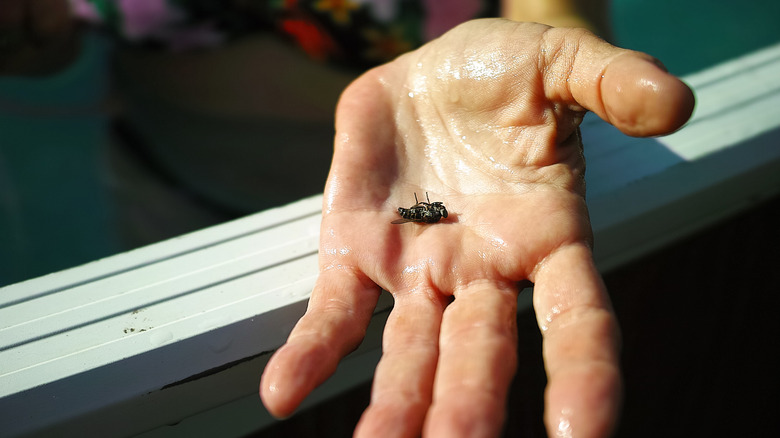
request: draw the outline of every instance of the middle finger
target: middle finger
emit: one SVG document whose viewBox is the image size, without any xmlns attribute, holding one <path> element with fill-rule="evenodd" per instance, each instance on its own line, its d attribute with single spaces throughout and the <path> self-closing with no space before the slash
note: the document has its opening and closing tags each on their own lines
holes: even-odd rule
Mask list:
<svg viewBox="0 0 780 438">
<path fill-rule="evenodd" d="M 503 422 L 508 388 L 516 368 L 517 331 L 516 326 L 517 288 L 514 283 L 496 283 L 487 281 L 473 283 L 455 291 L 455 301 L 445 310 L 441 329 L 439 361 L 437 370 L 433 404 L 426 420 L 425 429 L 431 436 L 464 437 L 469 436 L 498 436 Z"/>
</svg>

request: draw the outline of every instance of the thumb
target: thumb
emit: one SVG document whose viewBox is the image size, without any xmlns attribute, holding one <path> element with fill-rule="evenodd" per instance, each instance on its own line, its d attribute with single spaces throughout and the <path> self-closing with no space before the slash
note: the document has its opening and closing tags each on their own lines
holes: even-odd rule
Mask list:
<svg viewBox="0 0 780 438">
<path fill-rule="evenodd" d="M 627 134 L 634 136 L 648 136 L 666 134 L 677 130 L 690 118 L 695 104 L 695 100 L 692 90 L 676 77 L 668 73 L 658 61 L 646 54 L 615 47 L 583 29 L 552 28 L 547 33 L 543 50 L 543 66 L 545 92 L 549 99 L 586 108 Z"/>
</svg>

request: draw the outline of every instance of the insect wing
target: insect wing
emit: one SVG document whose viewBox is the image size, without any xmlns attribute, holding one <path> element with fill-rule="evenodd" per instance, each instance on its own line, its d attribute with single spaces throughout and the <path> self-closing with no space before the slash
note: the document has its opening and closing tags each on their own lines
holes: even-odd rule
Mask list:
<svg viewBox="0 0 780 438">
<path fill-rule="evenodd" d="M 391 224 L 401 224 L 414 221 L 412 214 L 413 210 L 413 208 L 408 209 L 402 208 L 398 208 L 398 212 L 401 217 L 400 219 L 397 219 L 391 222 Z"/>
</svg>

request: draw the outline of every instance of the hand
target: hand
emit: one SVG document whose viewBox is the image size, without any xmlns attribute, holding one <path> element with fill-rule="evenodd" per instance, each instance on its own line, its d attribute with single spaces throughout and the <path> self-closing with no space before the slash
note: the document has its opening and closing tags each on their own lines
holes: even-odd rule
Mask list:
<svg viewBox="0 0 780 438">
<path fill-rule="evenodd" d="M 489 436 L 500 434 L 508 388 L 516 367 L 516 303 L 519 281 L 535 283 L 533 302 L 543 336 L 543 351 L 548 378 L 545 421 L 551 436 L 606 436 L 616 421 L 621 390 L 618 363 L 618 327 L 590 250 L 591 233 L 584 196 L 584 165 L 578 125 L 587 108 L 630 135 L 654 135 L 677 130 L 691 114 L 694 99 L 689 89 L 646 55 L 615 48 L 582 29 L 561 29 L 495 19 L 468 22 L 418 50 L 365 74 L 344 91 L 337 110 L 335 152 L 325 191 L 320 250 L 321 271 L 305 314 L 267 366 L 259 389 L 266 407 L 276 416 L 290 415 L 305 396 L 335 370 L 338 361 L 360 343 L 382 287 L 393 295 L 395 304 L 384 331 L 383 354 L 374 378 L 371 402 L 358 425 L 356 436 Z M 451 215 L 437 224 L 392 224 L 398 208 L 413 205 L 413 194 L 444 202 Z"/>
<path fill-rule="evenodd" d="M 0 75 L 40 75 L 52 73 L 70 63 L 76 56 L 78 47 L 74 22 L 68 0 L 1 0 L 0 5 Z"/>
</svg>

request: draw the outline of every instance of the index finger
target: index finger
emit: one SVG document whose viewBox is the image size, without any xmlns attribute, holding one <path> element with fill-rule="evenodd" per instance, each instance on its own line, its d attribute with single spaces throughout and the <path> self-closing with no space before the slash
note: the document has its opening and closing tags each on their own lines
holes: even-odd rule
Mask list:
<svg viewBox="0 0 780 438">
<path fill-rule="evenodd" d="M 590 249 L 583 244 L 571 244 L 555 251 L 536 268 L 532 279 L 535 283 L 533 300 L 539 326 L 543 336 L 543 353 L 548 379 L 545 401 L 545 421 L 549 434 L 559 436 L 599 437 L 608 435 L 616 422 L 621 390 L 620 374 L 618 366 L 618 328 L 605 288 L 593 262 Z"/>
</svg>

